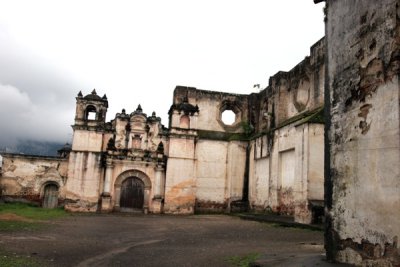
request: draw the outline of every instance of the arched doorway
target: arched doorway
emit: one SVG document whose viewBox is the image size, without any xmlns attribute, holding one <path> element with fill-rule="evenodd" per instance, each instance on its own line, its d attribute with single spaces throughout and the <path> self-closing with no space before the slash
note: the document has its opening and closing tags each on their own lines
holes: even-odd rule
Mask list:
<svg viewBox="0 0 400 267">
<path fill-rule="evenodd" d="M 58 205 L 58 193 L 59 195 L 58 187 L 56 184 L 50 183 L 51 184 L 47 184 L 44 188 L 43 202 L 42 207 L 45 208 L 56 208 Z"/>
<path fill-rule="evenodd" d="M 123 181 L 121 185 L 121 190 L 120 203 L 121 211 L 128 211 L 141 210 L 143 209 L 144 201 L 144 184 L 142 180 L 136 177 L 129 177 Z"/>
<path fill-rule="evenodd" d="M 119 211 L 139 211 L 147 213 L 150 203 L 151 181 L 148 176 L 144 172 L 137 170 L 127 170 L 119 175 L 116 180 L 114 184 L 114 197 L 115 201 L 114 206 L 114 210 Z M 136 201 L 136 204 L 131 203 L 128 201 L 132 201 L 132 198 L 141 200 L 143 201 Z M 124 203 L 122 206 L 122 201 Z"/>
</svg>

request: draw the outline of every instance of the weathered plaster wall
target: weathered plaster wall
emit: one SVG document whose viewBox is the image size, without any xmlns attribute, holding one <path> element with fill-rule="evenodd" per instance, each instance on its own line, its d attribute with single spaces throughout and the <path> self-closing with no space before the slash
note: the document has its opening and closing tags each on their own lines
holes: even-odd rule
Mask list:
<svg viewBox="0 0 400 267">
<path fill-rule="evenodd" d="M 227 154 L 227 175 L 226 182 L 227 186 L 225 199 L 229 199 L 228 205 L 233 201 L 241 200 L 243 196 L 243 191 L 246 168 L 246 157 L 248 142 L 238 141 L 230 141 L 228 145 Z"/>
<path fill-rule="evenodd" d="M 324 192 L 323 185 L 323 173 L 324 167 L 323 156 L 323 124 L 311 123 L 306 123 L 298 125 L 291 124 L 279 129 L 274 132 L 273 144 L 268 152 L 268 138 L 264 136 L 255 139 L 252 144 L 250 171 L 250 203 L 253 209 L 258 210 L 270 210 L 278 212 L 282 214 L 294 215 L 296 221 L 306 223 L 311 223 L 312 215 L 309 200 L 318 200 L 322 201 Z"/>
<path fill-rule="evenodd" d="M 227 208 L 226 204 L 225 193 L 227 186 L 227 160 L 228 142 L 203 140 L 199 140 L 196 147 L 196 165 L 197 169 L 196 182 L 196 209 L 201 210 L 201 209 L 214 208 L 223 211 Z"/>
<path fill-rule="evenodd" d="M 303 169 L 307 163 L 307 158 L 304 157 L 308 151 L 304 151 L 305 146 L 304 144 L 309 140 L 304 140 L 304 130 L 308 130 L 307 125 L 303 125 L 298 128 L 287 126 L 278 130 L 276 134 L 276 143 L 275 145 L 278 150 L 278 155 L 275 154 L 274 162 L 278 164 L 272 166 L 276 169 L 277 187 L 277 208 L 280 213 L 295 215 L 295 209 L 296 205 L 303 204 L 306 200 L 304 193 L 305 189 Z"/>
<path fill-rule="evenodd" d="M 235 141 L 229 142 L 224 141 L 198 140 L 196 147 L 196 211 L 227 211 L 231 201 L 240 200 L 242 199 L 245 168 L 246 151 L 247 143 Z"/>
<path fill-rule="evenodd" d="M 270 161 L 269 157 L 263 157 L 265 158 L 260 158 L 250 161 L 249 197 L 250 205 L 252 209 L 257 210 L 263 211 L 267 210 L 270 205 L 269 202 L 270 197 L 269 193 L 270 189 L 270 181 L 269 177 L 270 169 L 269 170 Z M 254 148 L 251 152 L 253 155 Z"/>
<path fill-rule="evenodd" d="M 307 177 L 308 191 L 307 196 L 308 200 L 324 200 L 324 159 L 323 155 L 324 151 L 324 124 L 309 124 L 308 135 L 308 173 Z"/>
<path fill-rule="evenodd" d="M 326 188 L 327 196 L 328 226 L 326 247 L 328 259 L 365 266 L 400 266 L 400 259 L 397 246 L 400 233 L 400 166 L 399 95 L 400 13 L 398 0 L 365 1 L 337 1 L 329 0 L 326 27 L 328 64 L 327 79 L 328 85 L 327 104 L 329 104 L 330 118 L 326 143 L 328 152 L 327 157 Z"/>
<path fill-rule="evenodd" d="M 49 183 L 57 184 L 59 187 L 59 195 L 61 202 L 65 197 L 65 183 L 67 179 L 67 168 L 68 164 L 66 159 L 56 158 L 51 157 L 31 156 L 12 154 L 2 154 L 3 158 L 3 164 L 0 177 L 0 185 L 1 195 L 4 197 L 21 198 L 41 204 L 43 199 L 44 186 Z"/>
<path fill-rule="evenodd" d="M 77 151 L 83 151 L 100 152 L 102 151 L 103 141 L 103 134 L 96 131 L 76 130 L 75 129 L 74 133 L 72 145 L 72 150 Z"/>
<path fill-rule="evenodd" d="M 66 206 L 66 209 L 72 211 L 97 211 L 98 208 L 99 196 L 101 192 L 101 182 L 104 178 L 104 171 L 102 171 L 101 160 L 101 153 L 87 152 L 76 152 L 72 151 L 69 156 L 68 173 L 68 180 L 66 186 L 66 196 L 69 202 Z"/>
<path fill-rule="evenodd" d="M 178 159 L 170 158 L 168 162 L 166 177 L 165 196 L 165 204 L 164 209 L 165 213 L 171 213 L 190 214 L 194 212 L 196 193 L 195 174 L 194 176 L 195 166 L 194 161 L 190 159 Z"/>
<path fill-rule="evenodd" d="M 170 137 L 169 142 L 169 148 L 170 148 L 167 168 L 166 171 L 165 198 L 165 202 L 164 211 L 167 213 L 179 213 L 183 214 L 188 213 L 193 213 L 194 211 L 196 195 L 196 183 L 195 146 L 195 142 L 194 138 L 179 136 Z"/>
</svg>

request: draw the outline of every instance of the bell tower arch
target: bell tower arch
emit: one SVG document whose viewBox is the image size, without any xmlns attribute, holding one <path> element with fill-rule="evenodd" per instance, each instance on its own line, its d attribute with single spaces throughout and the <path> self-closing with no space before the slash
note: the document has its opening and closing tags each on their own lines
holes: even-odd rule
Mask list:
<svg viewBox="0 0 400 267">
<path fill-rule="evenodd" d="M 76 102 L 75 127 L 88 129 L 95 127 L 100 127 L 104 126 L 105 122 L 108 105 L 108 101 L 106 95 L 102 97 L 98 96 L 95 89 L 91 93 L 83 97 L 81 91 L 76 98 Z"/>
</svg>

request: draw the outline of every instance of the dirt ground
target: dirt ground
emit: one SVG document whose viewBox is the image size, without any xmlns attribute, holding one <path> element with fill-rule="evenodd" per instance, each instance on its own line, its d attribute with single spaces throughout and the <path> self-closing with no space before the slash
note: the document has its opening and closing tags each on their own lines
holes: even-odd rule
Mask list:
<svg viewBox="0 0 400 267">
<path fill-rule="evenodd" d="M 52 222 L 37 230 L 0 233 L 0 249 L 37 259 L 49 266 L 208 266 L 238 266 L 238 257 L 246 258 L 250 255 L 258 255 L 258 266 L 338 266 L 324 262 L 323 232 L 292 228 L 286 228 L 264 223 L 242 220 L 236 217 L 217 215 L 172 216 L 160 215 L 129 215 L 121 214 L 103 215 L 95 214 L 93 215 L 74 215 Z"/>
<path fill-rule="evenodd" d="M 5 214 L 0 214 L 0 220 L 9 221 L 20 221 L 29 222 L 33 222 L 33 220 L 22 217 L 12 213 L 3 213 Z"/>
</svg>

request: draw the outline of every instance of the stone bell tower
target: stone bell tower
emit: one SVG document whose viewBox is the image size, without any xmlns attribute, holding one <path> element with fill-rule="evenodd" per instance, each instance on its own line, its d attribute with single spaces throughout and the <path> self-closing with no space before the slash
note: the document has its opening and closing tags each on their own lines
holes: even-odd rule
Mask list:
<svg viewBox="0 0 400 267">
<path fill-rule="evenodd" d="M 83 96 L 80 91 L 76 99 L 76 107 L 75 124 L 72 126 L 73 130 L 73 135 L 72 148 L 69 159 L 67 189 L 67 196 L 69 203 L 65 208 L 74 211 L 96 211 L 97 207 L 99 192 L 104 174 L 101 159 L 102 152 L 105 142 L 104 134 L 106 130 L 106 124 L 105 122 L 108 103 L 106 95 L 99 97 L 94 89 L 90 94 Z"/>
<path fill-rule="evenodd" d="M 98 96 L 95 89 L 89 94 L 84 97 L 80 91 L 76 99 L 76 106 L 75 125 L 73 126 L 74 130 L 78 129 L 83 130 L 94 130 L 99 128 L 104 127 L 108 105 L 106 94 L 102 97 Z"/>
</svg>

